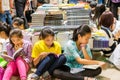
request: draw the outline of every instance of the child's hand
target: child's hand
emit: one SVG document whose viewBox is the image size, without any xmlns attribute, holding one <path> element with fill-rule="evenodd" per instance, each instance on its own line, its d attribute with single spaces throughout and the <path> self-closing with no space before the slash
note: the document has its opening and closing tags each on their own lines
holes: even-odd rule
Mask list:
<svg viewBox="0 0 120 80">
<path fill-rule="evenodd" d="M 22 45 L 20 44 L 16 45 L 15 46 L 15 51 L 19 49 L 20 48 L 22 48 Z"/>
<path fill-rule="evenodd" d="M 43 60 L 48 54 L 47 52 L 43 52 L 41 54 L 40 52 L 39 58 L 40 56 Z"/>
<path fill-rule="evenodd" d="M 87 45 L 85 44 L 81 44 L 80 47 L 85 47 Z"/>
<path fill-rule="evenodd" d="M 105 62 L 99 61 L 99 63 L 98 63 L 102 69 L 106 69 L 107 66 Z"/>
</svg>

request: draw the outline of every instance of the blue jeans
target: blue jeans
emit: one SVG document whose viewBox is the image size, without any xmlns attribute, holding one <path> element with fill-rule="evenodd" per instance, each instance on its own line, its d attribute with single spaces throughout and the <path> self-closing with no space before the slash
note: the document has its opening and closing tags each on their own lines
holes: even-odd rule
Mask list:
<svg viewBox="0 0 120 80">
<path fill-rule="evenodd" d="M 69 3 L 72 3 L 77 4 L 78 0 L 69 0 Z"/>
<path fill-rule="evenodd" d="M 0 21 L 5 22 L 3 23 L 7 23 L 11 25 L 12 25 L 12 17 L 9 11 L 8 9 L 8 11 L 4 11 L 4 13 L 0 13 Z"/>
<path fill-rule="evenodd" d="M 65 56 L 63 54 L 59 56 L 59 58 L 52 54 L 49 55 L 44 59 L 40 62 L 39 63 L 37 66 L 37 71 L 34 73 L 37 74 L 39 76 L 41 76 L 44 72 L 48 71 L 50 75 L 52 75 L 54 70 L 59 67 L 65 64 L 66 60 Z"/>
<path fill-rule="evenodd" d="M 103 0 L 98 0 L 98 4 L 105 4 L 105 1 Z"/>
</svg>

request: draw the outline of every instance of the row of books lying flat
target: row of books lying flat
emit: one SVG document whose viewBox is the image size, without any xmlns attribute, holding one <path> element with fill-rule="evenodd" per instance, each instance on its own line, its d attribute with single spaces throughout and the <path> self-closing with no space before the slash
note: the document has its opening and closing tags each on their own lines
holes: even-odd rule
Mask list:
<svg viewBox="0 0 120 80">
<path fill-rule="evenodd" d="M 64 8 L 62 9 L 66 11 L 67 20 L 67 24 L 65 25 L 78 25 L 85 24 L 89 24 L 89 10 L 85 10 L 84 8 L 76 7 L 73 7 L 69 8 Z"/>
<path fill-rule="evenodd" d="M 41 14 L 40 12 L 40 15 L 37 11 L 36 13 L 32 14 L 32 25 L 38 25 L 42 26 L 46 25 L 44 26 L 49 25 L 62 25 L 63 21 L 63 15 L 61 14 L 45 14 L 47 13 Z"/>
</svg>

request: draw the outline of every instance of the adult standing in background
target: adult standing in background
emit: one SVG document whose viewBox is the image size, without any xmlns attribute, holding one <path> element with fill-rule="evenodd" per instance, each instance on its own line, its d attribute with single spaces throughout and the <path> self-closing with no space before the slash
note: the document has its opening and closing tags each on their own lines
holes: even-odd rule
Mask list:
<svg viewBox="0 0 120 80">
<path fill-rule="evenodd" d="M 4 23 L 6 23 L 10 25 L 12 25 L 12 17 L 10 11 L 11 13 L 11 6 L 12 8 L 11 4 L 11 0 L 1 0 L 0 3 L 1 3 L 0 14 L 0 21 Z"/>
<path fill-rule="evenodd" d="M 26 10 L 26 6 L 30 3 L 28 1 L 30 0 L 14 0 L 16 11 L 16 16 L 24 19 L 25 30 L 27 27 L 28 29 L 28 24 L 25 16 L 24 13 Z"/>
<path fill-rule="evenodd" d="M 120 0 L 108 0 L 108 7 L 110 7 L 110 11 L 113 13 L 114 17 L 118 20 L 118 7 L 120 7 Z"/>
</svg>

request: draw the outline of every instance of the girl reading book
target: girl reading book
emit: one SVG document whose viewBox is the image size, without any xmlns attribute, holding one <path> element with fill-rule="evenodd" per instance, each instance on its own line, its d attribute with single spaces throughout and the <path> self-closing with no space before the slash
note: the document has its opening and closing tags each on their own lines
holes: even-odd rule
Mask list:
<svg viewBox="0 0 120 80">
<path fill-rule="evenodd" d="M 44 73 L 46 73 L 46 76 L 43 75 L 43 78 L 46 80 L 46 78 L 49 78 L 48 80 L 50 80 L 50 77 L 53 73 L 54 69 L 57 68 L 62 65 L 66 62 L 66 59 L 64 55 L 62 54 L 61 53 L 61 48 L 60 44 L 56 41 L 54 41 L 54 32 L 51 28 L 47 27 L 46 27 L 42 29 L 40 35 L 41 36 L 41 40 L 35 43 L 33 48 L 32 53 L 33 62 L 37 69 L 36 71 L 31 77 L 32 80 L 38 80 L 40 76 Z"/>
<path fill-rule="evenodd" d="M 69 40 L 66 45 L 64 51 L 64 53 L 67 59 L 66 65 L 70 67 L 70 69 L 71 69 L 69 74 L 68 75 L 70 76 L 68 76 L 64 74 L 62 75 L 66 77 L 66 79 L 75 80 L 97 80 L 93 78 L 89 78 L 91 77 L 94 77 L 100 74 L 101 72 L 101 68 L 99 67 L 96 69 L 86 69 L 82 71 L 78 71 L 80 68 L 83 69 L 83 65 L 99 65 L 101 66 L 105 64 L 105 63 L 100 61 L 92 60 L 92 56 L 89 46 L 87 45 L 90 37 L 91 37 L 91 28 L 90 30 L 89 26 L 85 25 L 81 25 L 81 26 L 75 29 L 73 33 L 73 37 L 72 40 Z M 87 76 L 89 77 L 86 77 Z"/>
<path fill-rule="evenodd" d="M 23 40 L 23 38 L 22 31 L 18 29 L 15 29 L 11 31 L 9 37 L 10 43 L 7 44 L 7 53 L 9 56 L 13 56 L 14 55 L 14 51 L 15 53 L 19 48 L 23 48 L 22 54 L 24 55 L 20 55 L 15 59 L 11 61 L 9 61 L 6 69 L 4 73 L 3 78 L 2 80 L 10 80 L 13 75 L 20 76 L 20 79 L 23 80 L 27 80 L 27 73 L 30 67 L 29 66 L 30 62 L 31 64 L 31 54 L 32 46 L 30 42 Z"/>
</svg>

